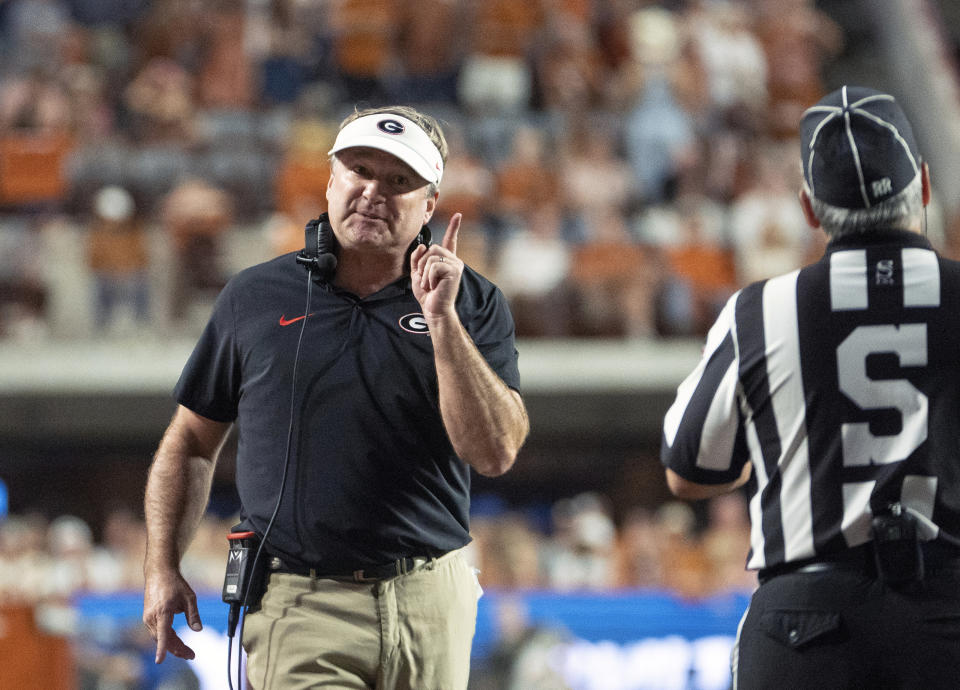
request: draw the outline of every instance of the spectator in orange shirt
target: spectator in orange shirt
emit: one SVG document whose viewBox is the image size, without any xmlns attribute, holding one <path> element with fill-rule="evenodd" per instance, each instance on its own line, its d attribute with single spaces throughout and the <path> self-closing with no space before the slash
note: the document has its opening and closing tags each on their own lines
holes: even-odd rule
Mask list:
<svg viewBox="0 0 960 690">
<path fill-rule="evenodd" d="M 522 124 L 514 132 L 509 155 L 496 169 L 496 198 L 500 200 L 497 212 L 507 224 L 516 219 L 522 218 L 527 212 L 544 203 L 558 203 L 559 185 L 553 162 L 548 152 L 548 142 L 545 134 L 531 125 Z"/>
<path fill-rule="evenodd" d="M 172 301 L 172 316 L 178 320 L 184 317 L 191 302 L 196 298 L 208 293 L 211 297 L 226 284 L 226 276 L 220 264 L 222 236 L 230 227 L 234 217 L 234 205 L 232 197 L 226 192 L 202 179 L 189 179 L 175 187 L 165 199 L 162 206 L 162 223 L 169 236 L 174 251 L 175 273 Z"/>
<path fill-rule="evenodd" d="M 331 5 L 331 24 L 333 28 L 333 58 L 348 100 L 371 102 L 385 98 L 384 83 L 390 72 L 394 68 L 399 12 L 397 0 L 343 0 Z"/>
<path fill-rule="evenodd" d="M 641 244 L 634 239 L 626 226 L 622 215 L 612 210 L 595 209 L 590 218 L 589 240 L 575 247 L 571 267 L 571 277 L 577 296 L 577 335 L 611 337 L 626 337 L 641 338 L 654 336 L 656 329 L 656 296 L 663 274 L 660 258 L 654 250 Z"/>
<path fill-rule="evenodd" d="M 134 199 L 126 189 L 116 186 L 108 186 L 101 189 L 95 197 L 92 220 L 87 240 L 89 266 L 94 276 L 96 300 L 95 323 L 100 330 L 113 326 L 120 309 L 126 307 L 134 322 L 144 323 L 148 320 L 149 300 L 148 277 L 149 258 L 147 235 L 137 214 Z"/>
</svg>

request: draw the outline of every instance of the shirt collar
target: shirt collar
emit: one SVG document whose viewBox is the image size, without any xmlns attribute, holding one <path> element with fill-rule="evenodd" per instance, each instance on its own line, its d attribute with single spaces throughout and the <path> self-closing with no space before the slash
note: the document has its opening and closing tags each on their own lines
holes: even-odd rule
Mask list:
<svg viewBox="0 0 960 690">
<path fill-rule="evenodd" d="M 924 235 L 909 230 L 895 229 L 887 229 L 883 230 L 874 230 L 864 233 L 853 233 L 829 240 L 826 249 L 828 253 L 839 250 L 885 244 L 898 244 L 910 247 L 932 249 L 929 239 Z"/>
</svg>

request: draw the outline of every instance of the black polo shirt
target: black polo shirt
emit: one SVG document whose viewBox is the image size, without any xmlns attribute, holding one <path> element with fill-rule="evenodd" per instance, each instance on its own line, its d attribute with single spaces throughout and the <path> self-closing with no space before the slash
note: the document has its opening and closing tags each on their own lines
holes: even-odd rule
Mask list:
<svg viewBox="0 0 960 690">
<path fill-rule="evenodd" d="M 275 508 L 287 457 L 288 428 L 293 424 L 286 485 L 277 518 L 268 538 L 270 551 L 293 564 L 313 566 L 328 572 L 344 572 L 410 555 L 437 555 L 468 543 L 470 467 L 455 455 L 441 420 L 432 342 L 407 276 L 363 299 L 342 290 L 315 285 L 307 308 L 307 274 L 291 253 L 242 271 L 230 281 L 219 296 L 210 319 L 175 388 L 177 401 L 206 418 L 238 424 L 237 482 L 245 525 L 263 533 Z M 500 289 L 474 271 L 465 267 L 455 308 L 483 357 L 510 388 L 520 389 L 512 317 Z M 304 331 L 294 383 L 295 354 L 302 326 Z"/>
</svg>

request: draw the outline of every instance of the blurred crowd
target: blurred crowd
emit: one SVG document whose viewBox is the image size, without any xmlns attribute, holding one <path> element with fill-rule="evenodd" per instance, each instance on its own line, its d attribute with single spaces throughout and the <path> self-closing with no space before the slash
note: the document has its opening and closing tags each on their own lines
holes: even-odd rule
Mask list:
<svg viewBox="0 0 960 690">
<path fill-rule="evenodd" d="M 698 599 L 730 591 L 751 592 L 756 583 L 754 574 L 745 570 L 749 541 L 749 522 L 745 498 L 737 492 L 710 500 L 700 516 L 688 503 L 669 501 L 653 509 L 638 506 L 629 509 L 621 516 L 615 516 L 608 500 L 602 494 L 586 492 L 556 501 L 545 510 L 507 509 L 495 499 L 480 497 L 471 520 L 471 559 L 480 571 L 479 578 L 483 587 L 510 589 L 548 589 L 561 592 L 578 591 L 598 592 L 625 589 L 647 589 L 669 591 L 688 599 Z"/>
<path fill-rule="evenodd" d="M 650 337 L 702 335 L 727 296 L 746 282 L 797 266 L 819 250 L 797 207 L 796 123 L 802 110 L 824 93 L 820 66 L 841 51 L 844 34 L 809 0 L 605 0 L 255 0 L 239 3 L 228 0 L 10 0 L 0 3 L 0 337 L 28 339 L 135 332 L 155 335 L 202 323 L 210 298 L 239 267 L 302 246 L 304 222 L 323 210 L 328 148 L 340 119 L 356 105 L 414 104 L 444 120 L 452 144 L 435 223 L 441 231 L 452 212 L 464 212 L 461 252 L 469 263 L 499 284 L 512 302 L 520 337 Z"/>
<path fill-rule="evenodd" d="M 686 503 L 670 501 L 652 510 L 636 507 L 617 517 L 603 495 L 587 491 L 542 507 L 510 507 L 494 496 L 478 496 L 472 520 L 472 541 L 468 548 L 468 559 L 479 571 L 479 581 L 484 588 L 599 592 L 624 589 L 669 590 L 692 600 L 732 590 L 750 592 L 756 581 L 745 569 L 750 532 L 744 495 L 732 494 L 711 500 L 700 516 Z M 50 520 L 41 513 L 14 514 L 0 520 L 0 604 L 69 604 L 76 595 L 142 591 L 145 530 L 142 518 L 125 508 L 108 512 L 96 535 L 90 524 L 75 515 L 61 515 Z M 222 588 L 228 548 L 226 536 L 237 519 L 209 513 L 204 517 L 182 563 L 183 575 L 199 592 L 216 594 Z"/>
</svg>

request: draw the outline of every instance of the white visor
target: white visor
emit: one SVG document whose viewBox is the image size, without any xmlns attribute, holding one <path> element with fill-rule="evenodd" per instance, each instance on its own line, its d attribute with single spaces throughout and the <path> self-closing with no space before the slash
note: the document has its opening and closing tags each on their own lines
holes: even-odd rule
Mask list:
<svg viewBox="0 0 960 690">
<path fill-rule="evenodd" d="M 418 174 L 430 183 L 439 184 L 443 171 L 443 162 L 440 152 L 426 133 L 415 122 L 393 113 L 377 113 L 357 118 L 342 128 L 338 134 L 329 154 L 334 154 L 345 149 L 355 147 L 367 147 L 382 150 L 398 158 L 408 165 Z"/>
</svg>

